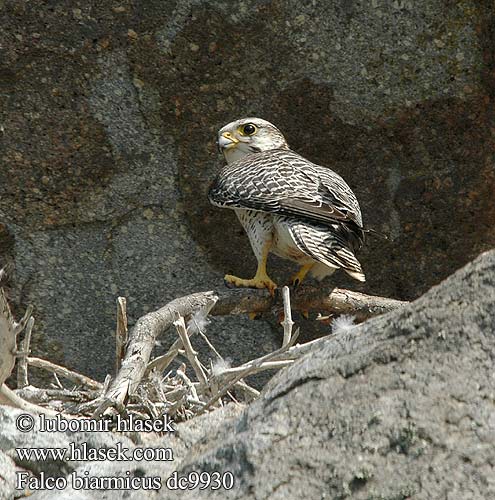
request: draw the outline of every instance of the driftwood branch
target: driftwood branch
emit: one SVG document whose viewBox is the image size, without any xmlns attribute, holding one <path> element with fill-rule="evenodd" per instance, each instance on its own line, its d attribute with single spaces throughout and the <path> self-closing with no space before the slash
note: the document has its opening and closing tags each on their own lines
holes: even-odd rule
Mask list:
<svg viewBox="0 0 495 500">
<path fill-rule="evenodd" d="M 124 358 L 125 350 L 128 338 L 127 311 L 126 313 L 126 298 L 122 297 L 117 297 L 117 312 L 116 335 L 116 373 L 118 372 L 121 366 L 122 360 Z"/>
<path fill-rule="evenodd" d="M 14 367 L 17 346 L 16 345 L 16 336 L 18 328 L 18 325 L 15 321 L 10 310 L 4 291 L 0 287 L 0 373 L 0 387 L 10 375 Z"/>
<path fill-rule="evenodd" d="M 149 374 L 152 370 L 163 371 L 169 366 L 178 354 L 183 345 L 181 338 L 179 337 L 164 355 L 159 356 L 151 361 L 146 368 L 145 374 Z M 202 336 L 210 346 L 214 352 L 218 355 L 218 353 L 206 337 L 201 331 L 196 319 L 193 314 L 191 317 L 191 322 L 196 328 L 188 328 L 188 336 L 190 336 L 197 332 L 202 335 Z M 208 306 L 208 308 L 204 308 L 199 310 L 201 318 L 205 318 L 210 312 L 212 307 Z M 184 297 L 183 300 L 188 300 L 188 297 Z M 214 292 L 205 292 L 209 294 Z M 216 299 L 217 301 L 217 295 L 215 295 Z"/>
<path fill-rule="evenodd" d="M 201 414 L 205 412 L 240 381 L 247 376 L 255 372 L 262 364 L 271 360 L 290 349 L 295 342 L 299 334 L 299 330 L 296 330 L 295 334 L 288 340 L 288 342 L 279 349 L 268 354 L 250 363 L 235 375 L 233 379 L 223 386 L 221 390 L 219 391 L 208 400 L 204 406 L 197 414 Z"/>
<path fill-rule="evenodd" d="M 44 414 L 50 416 L 55 416 L 59 413 L 49 408 L 40 406 L 27 401 L 22 398 L 13 391 L 4 383 L 0 388 L 0 403 L 27 411 L 39 414 Z M 65 418 L 72 418 L 69 416 L 65 415 Z"/>
<path fill-rule="evenodd" d="M 173 300 L 159 310 L 149 313 L 138 320 L 130 332 L 128 344 L 121 368 L 103 396 L 101 403 L 93 414 L 97 417 L 110 408 L 119 408 L 126 402 L 130 394 L 134 393 L 142 379 L 157 337 L 165 331 L 174 321 L 176 312 L 183 316 L 190 316 L 193 312 L 203 309 L 210 310 L 217 300 L 217 296 L 212 292 L 205 292 L 191 295 Z"/>
<path fill-rule="evenodd" d="M 175 316 L 174 325 L 181 340 L 187 357 L 199 381 L 205 384 L 207 383 L 206 375 L 200 364 L 198 359 L 197 354 L 193 349 L 183 317 L 176 313 Z"/>
<path fill-rule="evenodd" d="M 101 390 L 104 385 L 86 376 L 73 371 L 65 367 L 58 365 L 46 360 L 35 357 L 28 357 L 27 360 L 28 365 L 51 372 L 55 375 L 61 376 L 78 385 L 82 385 L 94 390 Z"/>
<path fill-rule="evenodd" d="M 238 387 L 249 401 L 260 394 L 244 382 L 244 378 L 264 370 L 276 370 L 289 365 L 313 348 L 313 344 L 324 339 L 301 345 L 294 345 L 300 329 L 293 330 L 292 311 L 313 311 L 333 315 L 351 314 L 359 321 L 403 307 L 405 302 L 339 289 L 330 292 L 311 286 L 304 286 L 293 292 L 286 286 L 275 301 L 266 291 L 244 289 L 197 293 L 176 299 L 139 319 L 127 335 L 127 322 L 124 297 L 118 299 L 116 339 L 117 374 L 112 380 L 109 375 L 103 384 L 51 362 L 29 356 L 29 339 L 32 326 L 31 309 L 27 310 L 19 324 L 14 321 L 4 295 L 0 288 L 0 398 L 0 402 L 30 411 L 54 414 L 53 410 L 32 403 L 50 404 L 50 397 L 60 411 L 85 415 L 100 416 L 104 414 L 127 411 L 139 416 L 157 416 L 163 412 L 185 419 L 204 412 L 222 403 L 223 396 L 235 397 L 229 391 Z M 284 311 L 282 324 L 284 336 L 281 348 L 237 367 L 230 367 L 207 338 L 202 329 L 207 323 L 207 314 L 222 315 L 268 312 L 279 314 Z M 20 388 L 28 383 L 27 368 L 33 366 L 52 372 L 57 383 L 56 389 L 40 389 L 29 386 L 15 393 L 3 383 L 13 370 L 15 357 L 20 354 L 18 376 Z M 208 342 L 219 362 L 208 371 L 201 362 L 189 339 L 197 332 Z M 178 337 L 166 353 L 150 362 L 150 357 L 158 336 L 171 326 L 176 326 Z M 185 365 L 164 375 L 164 371 L 178 355 L 183 356 L 193 370 L 197 380 L 188 378 Z M 63 388 L 56 376 L 65 377 L 79 386 L 70 390 Z M 20 353 L 16 353 L 16 336 L 25 327 L 26 332 Z"/>
<path fill-rule="evenodd" d="M 176 299 L 157 311 L 150 313 L 139 319 L 129 334 L 129 340 L 122 366 L 114 379 L 100 399 L 94 416 L 98 416 L 113 409 L 122 409 L 129 396 L 136 393 L 137 388 L 142 379 L 154 369 L 161 371 L 166 368 L 188 341 L 182 323 L 178 324 L 180 336 L 166 354 L 149 363 L 150 356 L 158 336 L 177 320 L 177 316 L 189 316 L 200 310 L 220 315 L 270 311 L 276 305 L 266 291 L 249 290 L 228 290 L 217 295 L 212 292 L 199 293 Z M 312 310 L 336 314 L 352 314 L 360 320 L 390 311 L 402 306 L 403 302 L 340 289 L 336 289 L 329 293 L 313 287 L 304 286 L 293 295 L 292 306 L 289 300 L 289 289 L 284 289 L 284 306 L 285 312 L 283 353 L 292 346 L 297 335 L 291 335 L 292 323 L 290 309 L 302 311 Z M 203 410 L 209 407 L 252 370 L 275 368 L 275 365 L 263 365 L 264 362 L 274 360 L 281 352 L 276 352 L 252 365 L 245 367 L 244 371 L 236 374 L 221 391 L 210 399 Z M 205 387 L 204 373 L 195 362 L 195 354 L 190 344 L 185 346 L 187 357 L 193 360 L 193 367 L 203 387 Z M 285 358 L 278 361 L 288 362 Z"/>
<path fill-rule="evenodd" d="M 28 321 L 26 326 L 24 338 L 21 343 L 20 353 L 18 357 L 17 376 L 17 388 L 23 388 L 29 385 L 28 374 L 28 364 L 27 359 L 29 355 L 30 351 L 30 343 L 31 339 L 32 329 L 34 325 L 34 318 L 31 316 Z"/>
<path fill-rule="evenodd" d="M 54 416 L 56 412 L 48 408 L 42 407 L 26 401 L 20 397 L 5 384 L 5 380 L 10 376 L 14 367 L 17 347 L 16 340 L 17 334 L 21 332 L 24 327 L 30 323 L 32 308 L 28 307 L 24 316 L 20 322 L 16 323 L 14 319 L 2 288 L 0 288 L 0 403 L 36 413 L 42 413 L 47 415 Z"/>
<path fill-rule="evenodd" d="M 292 334 L 292 328 L 294 324 L 292 318 L 290 296 L 290 292 L 288 287 L 284 286 L 282 290 L 283 303 L 284 309 L 284 318 L 281 324 L 282 324 L 284 332 L 283 338 L 283 342 L 282 346 L 285 347 L 289 342 L 291 338 Z"/>
<path fill-rule="evenodd" d="M 309 311 L 324 312 L 334 314 L 352 314 L 359 322 L 371 317 L 386 313 L 404 306 L 407 302 L 336 288 L 330 292 L 314 286 L 304 285 L 299 288 L 291 295 L 291 309 L 297 311 Z M 231 315 L 247 313 L 261 313 L 270 311 L 276 305 L 268 292 L 263 290 L 239 289 L 235 290 L 226 290 L 218 293 L 219 299 L 210 315 Z"/>
<path fill-rule="evenodd" d="M 61 389 L 46 389 L 35 387 L 31 385 L 21 389 L 17 389 L 15 392 L 16 395 L 29 402 L 37 404 L 49 404 L 53 405 L 54 401 L 80 403 L 87 401 L 89 399 L 95 399 L 98 395 L 98 391 L 90 390 L 83 392 L 79 390 Z"/>
</svg>

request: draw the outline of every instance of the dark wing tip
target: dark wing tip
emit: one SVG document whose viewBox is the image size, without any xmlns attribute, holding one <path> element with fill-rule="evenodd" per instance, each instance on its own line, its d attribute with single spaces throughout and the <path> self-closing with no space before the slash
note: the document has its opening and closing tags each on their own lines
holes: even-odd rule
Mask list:
<svg viewBox="0 0 495 500">
<path fill-rule="evenodd" d="M 372 228 L 365 228 L 367 229 L 363 229 L 363 232 L 367 234 L 369 234 L 375 237 L 383 239 L 388 241 L 390 238 L 387 234 L 383 233 Z"/>
</svg>

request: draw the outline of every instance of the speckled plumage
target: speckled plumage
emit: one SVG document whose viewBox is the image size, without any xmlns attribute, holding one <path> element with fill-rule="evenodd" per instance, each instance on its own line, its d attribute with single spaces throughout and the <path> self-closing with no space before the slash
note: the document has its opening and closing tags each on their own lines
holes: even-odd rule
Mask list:
<svg viewBox="0 0 495 500">
<path fill-rule="evenodd" d="M 362 245 L 363 239 L 362 219 L 359 204 L 353 192 L 342 178 L 330 169 L 316 165 L 289 149 L 285 142 L 282 148 L 257 151 L 254 146 L 238 159 L 224 167 L 215 180 L 209 192 L 209 199 L 214 205 L 234 209 L 247 234 L 256 257 L 261 258 L 263 246 L 271 238 L 270 251 L 284 258 L 296 261 L 301 265 L 316 264 L 311 270 L 314 275 L 321 278 L 340 267 L 357 279 L 364 281 L 363 271 L 354 253 Z"/>
</svg>

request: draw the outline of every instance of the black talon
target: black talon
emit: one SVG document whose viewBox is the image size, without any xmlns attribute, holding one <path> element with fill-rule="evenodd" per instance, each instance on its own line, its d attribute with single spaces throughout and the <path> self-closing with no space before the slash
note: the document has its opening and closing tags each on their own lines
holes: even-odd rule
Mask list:
<svg viewBox="0 0 495 500">
<path fill-rule="evenodd" d="M 223 279 L 224 283 L 224 284 L 227 288 L 231 289 L 236 288 L 234 284 L 232 283 L 231 283 L 225 279 L 224 280 Z"/>
</svg>

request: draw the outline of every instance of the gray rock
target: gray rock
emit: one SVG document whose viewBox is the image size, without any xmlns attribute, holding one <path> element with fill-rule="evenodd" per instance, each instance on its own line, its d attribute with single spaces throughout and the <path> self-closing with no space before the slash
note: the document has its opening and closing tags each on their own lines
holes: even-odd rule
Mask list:
<svg viewBox="0 0 495 500">
<path fill-rule="evenodd" d="M 0 450 L 0 500 L 11 500 L 14 496 L 16 492 L 16 471 L 20 470 L 16 466 L 12 459 L 5 454 Z"/>
<path fill-rule="evenodd" d="M 36 500 L 62 500 L 74 498 L 81 500 L 92 498 L 104 498 L 108 500 L 117 500 L 123 498 L 139 500 L 145 498 L 156 498 L 156 491 L 143 488 L 127 489 L 123 491 L 109 489 L 103 493 L 80 488 L 82 478 L 113 478 L 144 478 L 143 481 L 147 481 L 151 478 L 155 478 L 164 486 L 167 480 L 177 469 L 182 462 L 201 452 L 203 446 L 208 445 L 214 436 L 221 434 L 225 425 L 239 415 L 242 409 L 241 405 L 229 405 L 222 409 L 196 418 L 190 421 L 178 424 L 174 433 L 163 438 L 159 438 L 154 434 L 141 434 L 139 446 L 146 448 L 171 448 L 173 452 L 173 461 L 161 461 L 155 460 L 135 462 L 109 461 L 89 462 L 76 468 L 68 478 L 67 487 L 59 491 L 38 491 L 33 494 L 32 498 Z"/>
<path fill-rule="evenodd" d="M 128 438 L 119 434 L 104 432 L 72 432 L 68 430 L 64 432 L 52 431 L 47 432 L 40 429 L 40 416 L 32 415 L 34 422 L 34 430 L 27 432 L 19 432 L 15 421 L 19 416 L 27 413 L 24 411 L 0 405 L 0 450 L 19 466 L 37 475 L 42 472 L 49 476 L 56 477 L 65 476 L 86 462 L 79 460 L 77 456 L 71 457 L 68 453 L 61 457 L 48 453 L 44 459 L 35 456 L 23 457 L 17 450 L 21 449 L 25 450 L 33 448 L 41 449 L 54 448 L 68 450 L 72 442 L 75 448 L 81 448 L 84 443 L 85 449 L 89 450 L 116 447 L 117 443 L 131 450 L 134 448 L 134 443 Z"/>
<path fill-rule="evenodd" d="M 174 462 L 133 464 L 110 462 L 84 464 L 75 471 L 81 474 L 108 476 L 159 477 L 162 483 L 159 494 L 143 490 L 92 492 L 93 498 L 118 499 L 122 498 L 201 499 L 205 498 L 260 499 L 399 499 L 484 499 L 495 497 L 494 467 L 495 459 L 495 441 L 493 357 L 495 350 L 495 251 L 486 253 L 405 308 L 369 321 L 317 342 L 310 353 L 275 376 L 264 389 L 260 398 L 244 409 L 231 406 L 181 424 L 173 435 L 157 440 L 148 435 L 141 444 L 145 446 L 170 446 L 176 451 Z M 184 477 L 193 472 L 232 472 L 236 485 L 230 490 L 198 490 L 170 491 L 165 482 L 175 473 Z M 58 493 L 36 492 L 33 499 L 86 498 L 81 491 L 74 493 L 70 487 Z"/>
<path fill-rule="evenodd" d="M 210 181 L 221 166 L 214 144 L 217 128 L 235 118 L 255 114 L 271 120 L 283 130 L 294 150 L 341 173 L 358 193 L 366 223 L 392 236 L 388 241 L 370 240 L 361 256 L 369 281 L 359 289 L 397 298 L 415 298 L 493 244 L 493 151 L 492 4 L 487 0 L 468 0 L 461 3 L 429 0 L 318 2 L 215 1 L 201 0 L 144 2 L 134 4 L 88 1 L 78 6 L 45 2 L 33 9 L 25 2 L 2 0 L 0 6 L 2 60 L 0 68 L 0 264 L 13 263 L 16 269 L 8 286 L 18 313 L 31 303 L 36 309 L 33 352 L 102 379 L 113 365 L 115 300 L 119 294 L 128 297 L 130 322 L 176 296 L 221 286 L 224 273 L 252 276 L 256 262 L 233 214 L 210 206 L 205 195 Z M 274 348 L 280 335 L 267 320 L 254 323 L 236 318 L 216 319 L 209 329 L 212 343 L 223 348 L 222 354 L 241 362 Z M 286 281 L 290 267 L 274 259 L 270 264 L 277 281 Z M 303 340 L 315 336 L 314 323 L 306 322 Z M 349 287 L 348 279 L 337 274 L 331 283 Z M 212 354 L 202 347 L 204 358 Z"/>
<path fill-rule="evenodd" d="M 493 357 L 495 350 L 495 251 L 486 253 L 404 309 L 369 321 L 321 342 L 311 353 L 273 378 L 266 387 L 261 398 L 248 407 L 238 420 L 226 426 L 211 442 L 211 447 L 181 466 L 180 473 L 196 470 L 232 470 L 238 483 L 234 489 L 218 498 L 298 498 L 336 498 L 375 499 L 417 498 L 482 499 L 494 497 L 495 439 Z M 217 498 L 209 493 L 189 492 L 179 498 Z M 176 498 L 163 491 L 163 498 Z"/>
</svg>

